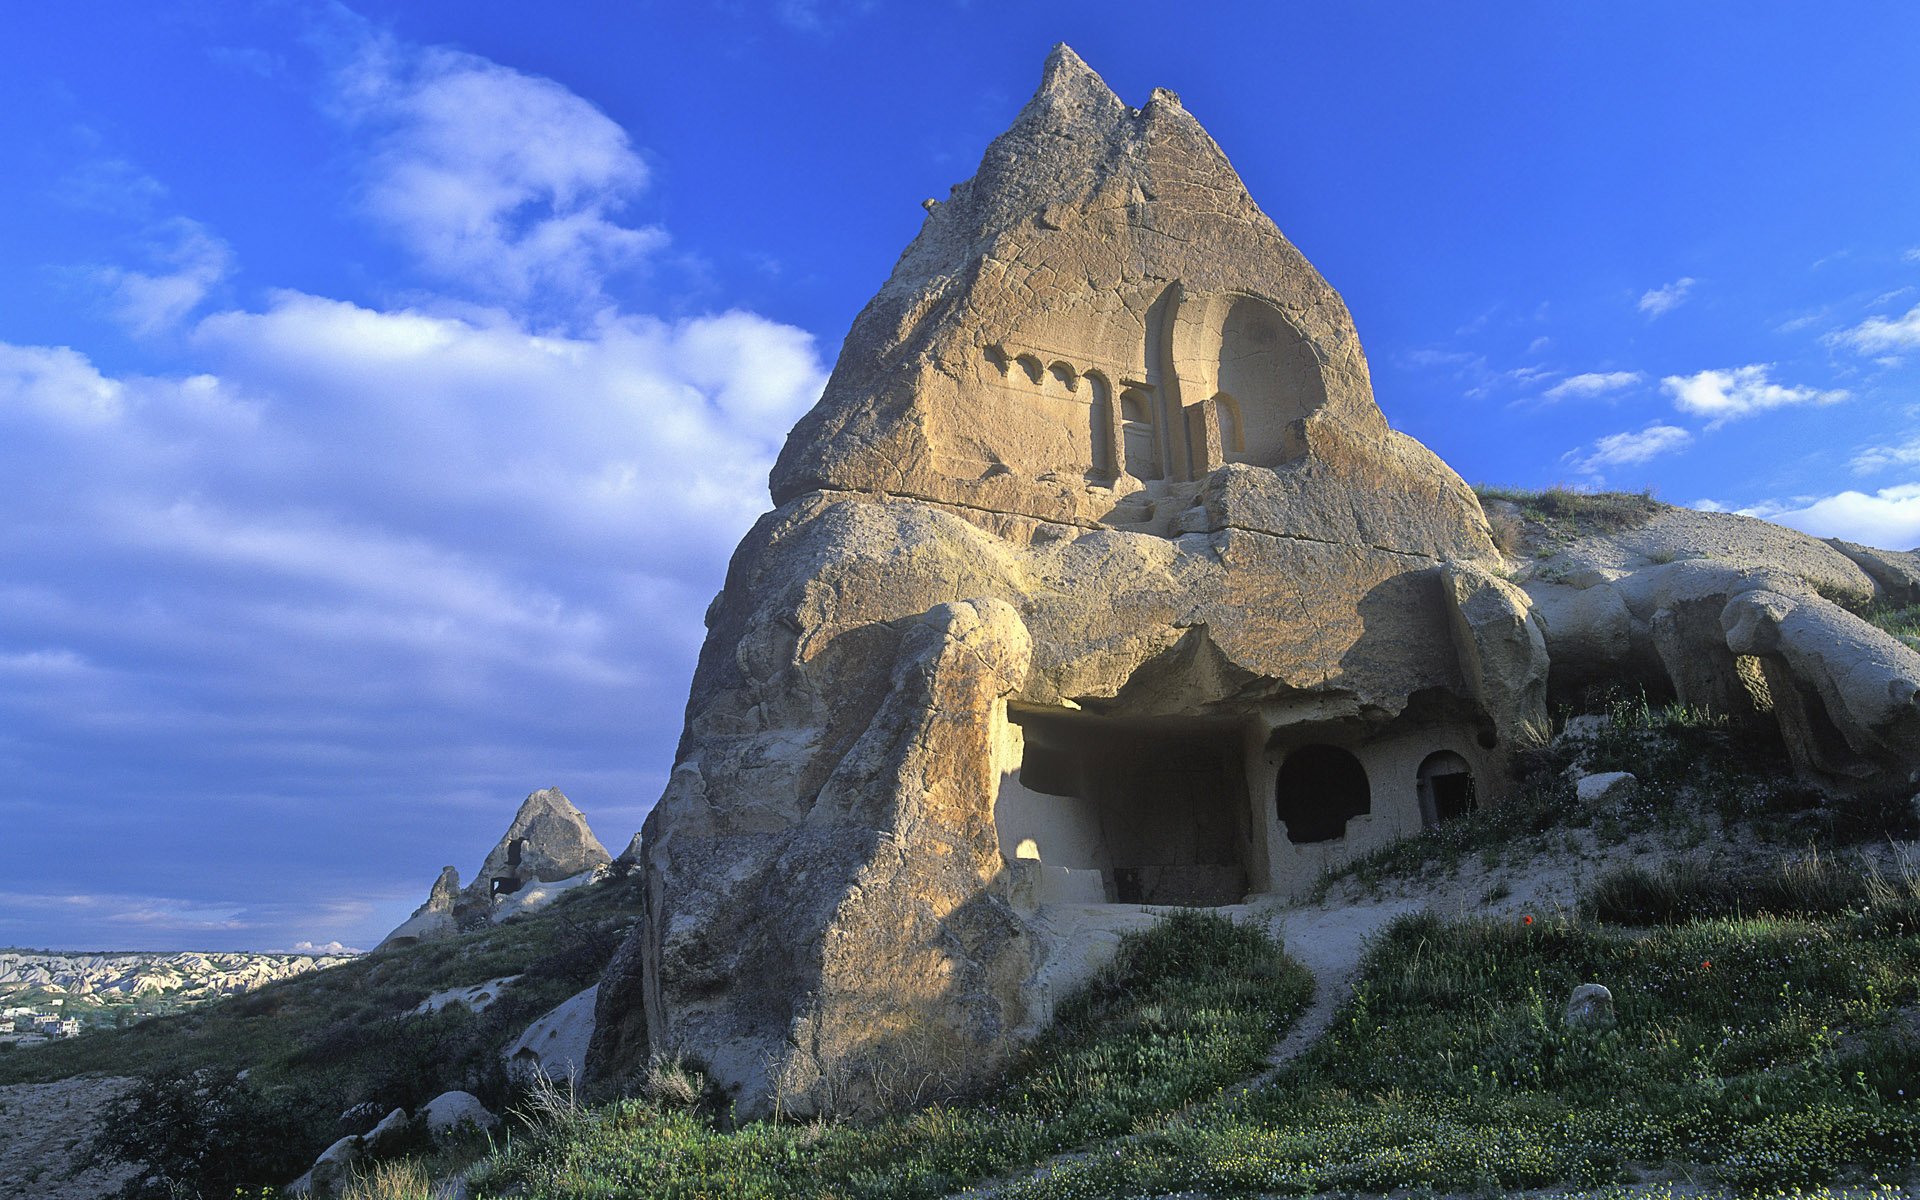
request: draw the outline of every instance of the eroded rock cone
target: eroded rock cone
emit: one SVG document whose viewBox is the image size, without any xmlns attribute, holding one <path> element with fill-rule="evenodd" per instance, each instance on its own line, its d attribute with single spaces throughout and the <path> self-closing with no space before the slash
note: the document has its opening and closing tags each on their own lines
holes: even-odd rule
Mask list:
<svg viewBox="0 0 1920 1200">
<path fill-rule="evenodd" d="M 1132 109 L 1063 46 L 1048 59 L 1041 87 L 969 179 L 938 204 L 851 331 L 822 398 L 792 431 L 771 477 L 775 508 L 744 537 L 713 607 L 670 783 L 626 858 L 643 874 L 646 915 L 601 982 L 589 1072 L 605 1081 L 637 1077 L 651 1053 L 692 1055 L 734 1096 L 738 1115 L 859 1110 L 937 1098 L 992 1073 L 1150 904 L 1214 905 L 1311 887 L 1329 867 L 1500 798 L 1508 750 L 1546 736 L 1550 655 L 1578 682 L 1597 669 L 1693 703 L 1768 705 L 1808 771 L 1900 774 L 1920 764 L 1919 657 L 1822 598 L 1819 585 L 1767 561 L 1632 559 L 1609 544 L 1553 582 L 1515 586 L 1474 493 L 1430 451 L 1386 426 L 1345 304 L 1254 203 L 1223 154 L 1170 91 Z M 1819 556 L 1877 587 L 1840 549 L 1816 542 Z M 1706 545 L 1742 517 L 1687 534 Z"/>
<path fill-rule="evenodd" d="M 465 891 L 465 901 L 479 908 L 489 905 L 498 898 L 511 895 L 533 881 L 550 882 L 571 878 L 611 863 L 611 857 L 596 837 L 582 814 L 559 789 L 550 787 L 531 793 L 522 804 L 510 826 L 486 857 L 478 874 Z"/>
<path fill-rule="evenodd" d="M 969 180 L 934 207 L 885 286 L 857 320 L 821 401 L 795 428 L 773 474 L 774 510 L 744 539 L 713 610 L 673 778 L 638 842 L 649 910 L 602 987 L 594 1068 L 604 1078 L 633 1072 L 651 1049 L 695 1054 L 748 1113 L 870 1108 L 967 1086 L 1047 1019 L 1056 987 L 1099 957 L 1048 931 L 1037 906 L 1077 900 L 1119 914 L 1142 902 L 1215 904 L 1317 878 L 1330 856 L 1419 828 L 1423 809 L 1463 810 L 1495 790 L 1503 732 L 1544 716 L 1544 647 L 1522 595 L 1492 574 L 1499 562 L 1475 495 L 1434 454 L 1386 427 L 1345 305 L 1257 207 L 1218 148 L 1168 91 L 1132 110 L 1064 46 L 1049 58 L 1040 89 Z M 1297 763 L 1276 811 L 1274 769 Z"/>
<path fill-rule="evenodd" d="M 384 939 L 376 949 L 401 947 L 451 934 L 508 916 L 516 906 L 504 902 L 514 897 L 533 898 L 519 908 L 551 898 L 522 890 L 533 884 L 571 880 L 608 865 L 612 860 L 579 811 L 558 788 L 546 788 L 528 795 L 505 833 L 489 853 L 476 878 L 463 891 L 456 867 L 445 866 L 432 886 L 427 901 Z"/>
</svg>

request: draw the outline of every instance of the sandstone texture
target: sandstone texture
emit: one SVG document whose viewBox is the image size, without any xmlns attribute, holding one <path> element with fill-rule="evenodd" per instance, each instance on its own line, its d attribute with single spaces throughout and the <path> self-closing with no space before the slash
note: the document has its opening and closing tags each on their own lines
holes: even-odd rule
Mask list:
<svg viewBox="0 0 1920 1200">
<path fill-rule="evenodd" d="M 1345 304 L 1258 208 L 1219 149 L 1170 91 L 1130 108 L 1069 50 L 1056 48 L 1032 101 L 924 225 L 851 331 L 821 401 L 793 430 L 770 480 L 774 507 L 743 539 L 714 605 L 668 786 L 622 863 L 642 876 L 645 914 L 597 990 L 588 1073 L 605 1084 L 634 1080 L 651 1055 L 688 1055 L 732 1094 L 738 1116 L 875 1110 L 958 1092 L 988 1074 L 1050 1017 L 1053 998 L 1150 905 L 1224 905 L 1311 889 L 1328 867 L 1501 798 L 1508 754 L 1549 736 L 1549 699 L 1597 680 L 1650 681 L 1657 692 L 1778 724 L 1807 772 L 1855 783 L 1908 781 L 1920 755 L 1914 696 L 1920 657 L 1843 609 L 1920 581 L 1920 568 L 1886 552 L 1842 548 L 1742 518 L 1670 510 L 1592 538 L 1563 535 L 1524 563 L 1503 555 L 1476 494 L 1430 451 L 1386 425 Z M 467 895 L 511 868 L 495 854 Z"/>
<path fill-rule="evenodd" d="M 969 181 L 938 205 L 851 333 L 821 402 L 795 429 L 772 476 L 776 508 L 744 539 L 714 607 L 671 783 L 630 854 L 646 880 L 647 918 L 603 985 L 593 1068 L 605 1078 L 629 1072 L 652 1051 L 692 1053 L 735 1093 L 742 1112 L 859 1109 L 967 1085 L 1050 1015 L 1034 981 L 1052 947 L 1036 912 L 1047 903 L 1223 903 L 1312 881 L 1327 864 L 1498 794 L 1506 738 L 1545 725 L 1546 649 L 1524 594 L 1495 576 L 1502 563 L 1473 492 L 1428 450 L 1386 426 L 1346 306 L 1253 202 L 1218 148 L 1170 92 L 1130 109 L 1064 47 L 1049 60 L 1040 90 Z"/>
<path fill-rule="evenodd" d="M 1551 701 L 1578 708 L 1596 693 L 1641 691 L 1713 713 L 1745 726 L 1779 731 L 1799 774 L 1831 790 L 1912 789 L 1920 761 L 1920 654 L 1859 615 L 1874 607 L 1900 608 L 1920 597 L 1920 560 L 1913 555 L 1817 538 L 1745 516 L 1660 507 L 1643 526 L 1553 537 L 1531 530 L 1517 577 L 1547 638 Z"/>
</svg>

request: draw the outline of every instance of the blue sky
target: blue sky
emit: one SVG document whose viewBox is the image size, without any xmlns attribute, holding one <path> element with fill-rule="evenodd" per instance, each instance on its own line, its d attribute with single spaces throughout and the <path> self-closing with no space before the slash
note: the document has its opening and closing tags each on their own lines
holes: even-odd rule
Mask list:
<svg viewBox="0 0 1920 1200">
<path fill-rule="evenodd" d="M 1349 301 L 1388 417 L 1478 482 L 1655 489 L 1664 500 L 1764 513 L 1815 532 L 1906 548 L 1920 542 L 1920 78 L 1920 7 L 1891 4 L 1213 4 L 1170 20 L 1165 5 L 793 0 L 525 4 L 521 2 L 283 3 L 11 5 L 0 58 L 0 462 L 12 480 L 0 508 L 0 944 L 130 948 L 369 945 L 417 904 L 442 863 L 471 871 L 527 791 L 562 786 L 616 851 L 637 828 L 666 776 L 706 606 L 737 537 L 766 505 L 765 473 L 789 424 L 815 399 L 847 326 L 919 226 L 922 199 L 946 195 L 1031 92 L 1050 44 L 1065 39 L 1130 102 L 1167 85 L 1221 142 L 1263 207 Z"/>
</svg>

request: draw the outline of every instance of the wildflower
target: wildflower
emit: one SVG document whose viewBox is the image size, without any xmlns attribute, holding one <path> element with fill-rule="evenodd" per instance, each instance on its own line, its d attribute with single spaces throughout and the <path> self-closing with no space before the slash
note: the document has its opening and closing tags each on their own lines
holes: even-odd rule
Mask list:
<svg viewBox="0 0 1920 1200">
<path fill-rule="evenodd" d="M 1522 918 L 1523 925 L 1531 926 L 1534 922 L 1534 917 L 1530 914 L 1525 914 Z"/>
<path fill-rule="evenodd" d="M 1710 970 L 1712 966 L 1711 960 L 1703 960 L 1701 964 L 1701 970 Z"/>
</svg>

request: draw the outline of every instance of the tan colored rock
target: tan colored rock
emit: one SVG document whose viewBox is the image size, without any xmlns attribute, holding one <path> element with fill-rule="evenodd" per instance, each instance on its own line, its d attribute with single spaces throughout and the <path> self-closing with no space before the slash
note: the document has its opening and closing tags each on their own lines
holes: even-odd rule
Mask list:
<svg viewBox="0 0 1920 1200">
<path fill-rule="evenodd" d="M 1828 543 L 1843 554 L 1871 578 L 1874 585 L 1876 603 L 1900 607 L 1920 604 L 1920 555 L 1910 551 L 1885 550 L 1836 539 L 1828 539 Z"/>
<path fill-rule="evenodd" d="M 443 868 L 430 890 L 429 897 L 407 920 L 397 927 L 377 946 L 376 950 L 412 945 L 420 941 L 446 936 L 458 930 L 458 908 L 461 898 L 459 872 L 450 865 Z"/>
<path fill-rule="evenodd" d="M 1475 495 L 1426 448 L 1386 427 L 1344 304 L 1254 204 L 1220 151 L 1167 91 L 1132 110 L 1063 46 L 1049 59 L 1041 89 L 967 182 L 933 209 L 884 288 L 856 321 L 821 403 L 797 425 L 773 474 L 775 509 L 743 539 L 712 609 L 677 760 L 661 800 L 625 856 L 644 876 L 646 919 L 601 982 L 589 1068 L 603 1082 L 631 1078 L 651 1053 L 692 1055 L 734 1094 L 739 1113 L 869 1110 L 955 1092 L 990 1072 L 1049 1015 L 1039 972 L 1059 928 L 1040 914 L 1056 904 L 1214 904 L 1310 887 L 1328 866 L 1460 813 L 1497 791 L 1505 738 L 1542 715 L 1543 646 L 1525 595 L 1490 574 L 1501 563 Z"/>
<path fill-rule="evenodd" d="M 431 888 L 427 901 L 382 941 L 377 949 L 401 947 L 537 910 L 566 890 L 600 877 L 612 861 L 580 812 L 557 787 L 532 792 L 521 805 L 504 836 L 493 847 L 472 883 L 462 891 L 457 869 L 445 866 Z"/>
<path fill-rule="evenodd" d="M 550 787 L 529 794 L 508 828 L 487 857 L 474 881 L 466 888 L 465 899 L 476 906 L 489 906 L 499 897 L 510 896 L 532 881 L 551 882 L 567 879 L 610 863 L 611 857 L 592 832 L 584 816 L 559 789 Z"/>
<path fill-rule="evenodd" d="M 1465 564 L 1450 564 L 1443 568 L 1442 577 L 1454 627 L 1454 642 L 1461 652 L 1462 670 L 1473 693 L 1492 721 L 1494 736 L 1507 745 L 1544 742 L 1550 728 L 1546 691 L 1549 665 L 1544 635 L 1526 594 L 1516 586 Z"/>
</svg>

